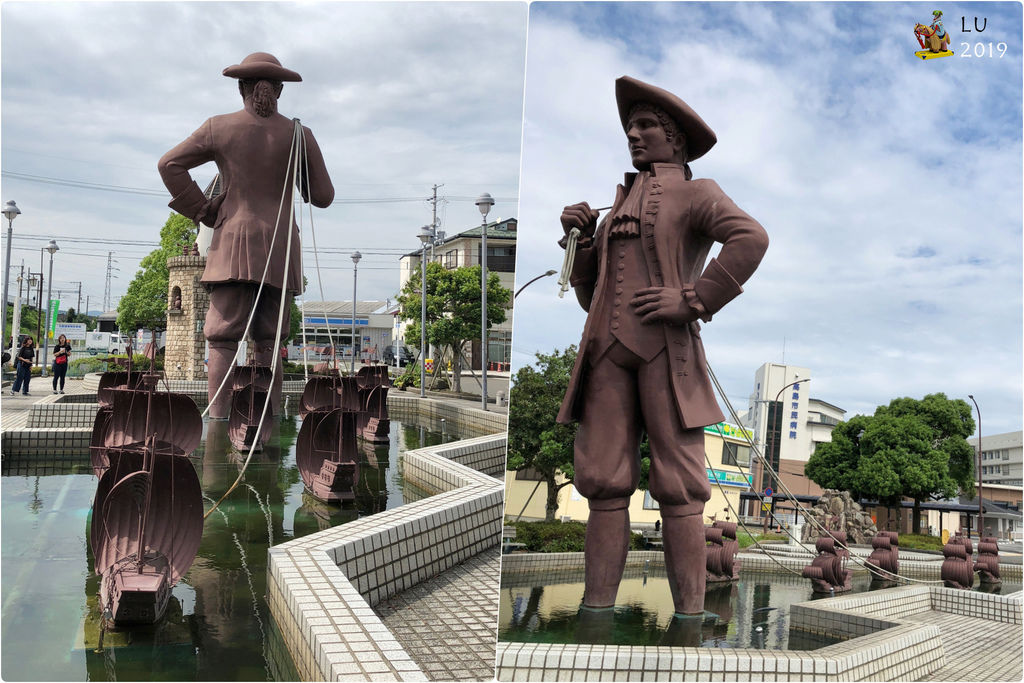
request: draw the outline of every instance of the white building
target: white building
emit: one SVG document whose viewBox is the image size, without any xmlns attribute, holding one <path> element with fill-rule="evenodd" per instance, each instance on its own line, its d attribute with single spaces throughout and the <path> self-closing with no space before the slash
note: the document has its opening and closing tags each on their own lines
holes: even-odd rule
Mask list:
<svg viewBox="0 0 1024 683">
<path fill-rule="evenodd" d="M 502 286 L 511 290 L 514 286 L 514 280 L 517 228 L 517 219 L 511 218 L 487 223 L 487 273 L 497 273 Z M 476 226 L 451 237 L 440 235 L 438 240 L 426 250 L 428 262 L 440 263 L 447 269 L 478 265 L 481 261 L 481 226 Z M 489 363 L 506 363 L 510 362 L 512 325 L 512 300 L 510 296 L 505 322 L 492 325 L 488 332 L 488 349 L 487 356 Z M 422 256 L 422 248 L 401 256 L 399 290 L 401 290 L 419 267 Z M 476 339 L 465 352 L 474 370 L 480 370 L 480 341 Z M 406 323 L 400 322 L 399 328 L 400 338 L 404 338 Z"/>
<path fill-rule="evenodd" d="M 303 315 L 304 338 L 302 333 L 289 343 L 288 351 L 290 360 L 301 359 L 303 342 L 307 348 L 309 360 L 316 360 L 321 354 L 317 351 L 334 344 L 338 358 L 351 358 L 353 343 L 353 307 L 351 301 L 308 301 L 296 300 Z M 355 349 L 359 359 L 367 362 L 380 359 L 385 347 L 389 345 L 394 337 L 395 319 L 393 303 L 388 301 L 358 301 L 355 308 Z"/>
<path fill-rule="evenodd" d="M 981 473 L 984 484 L 995 484 L 1021 487 L 1024 483 L 1024 445 L 1022 439 L 1024 431 L 990 435 L 982 435 Z M 978 445 L 978 437 L 967 439 L 976 452 Z"/>
<path fill-rule="evenodd" d="M 755 387 L 750 397 L 749 409 L 743 417 L 743 423 L 755 434 L 755 443 L 779 474 L 782 482 L 793 494 L 819 496 L 822 489 L 804 475 L 804 467 L 819 443 L 830 442 L 832 429 L 845 418 L 845 410 L 823 400 L 809 396 L 811 372 L 808 368 L 777 363 L 765 363 L 755 373 Z M 777 492 L 780 487 L 767 473 L 761 473 L 759 466 L 754 466 L 755 473 L 760 473 L 755 479 L 758 492 L 770 487 Z"/>
</svg>

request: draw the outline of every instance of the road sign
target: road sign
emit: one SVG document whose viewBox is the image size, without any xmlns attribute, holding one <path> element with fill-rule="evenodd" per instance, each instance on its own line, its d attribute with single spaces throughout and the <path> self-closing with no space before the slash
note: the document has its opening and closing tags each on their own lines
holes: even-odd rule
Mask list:
<svg viewBox="0 0 1024 683">
<path fill-rule="evenodd" d="M 767 512 L 769 511 L 771 506 L 770 503 L 762 503 L 761 508 L 763 512 Z"/>
<path fill-rule="evenodd" d="M 86 340 L 86 323 L 75 323 L 57 322 L 55 332 L 56 335 L 64 334 L 68 340 Z"/>
<path fill-rule="evenodd" d="M 57 321 L 56 320 L 60 301 L 57 299 L 49 299 L 49 326 L 47 330 L 48 339 L 49 338 L 53 339 Z"/>
<path fill-rule="evenodd" d="M 764 491 L 764 495 L 767 497 L 772 497 L 774 493 L 773 489 L 770 487 L 766 487 Z"/>
</svg>

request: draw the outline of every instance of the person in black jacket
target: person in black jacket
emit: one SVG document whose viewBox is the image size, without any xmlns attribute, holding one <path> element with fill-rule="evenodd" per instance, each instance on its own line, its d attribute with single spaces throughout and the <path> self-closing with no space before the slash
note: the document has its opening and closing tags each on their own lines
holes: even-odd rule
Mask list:
<svg viewBox="0 0 1024 683">
<path fill-rule="evenodd" d="M 19 390 L 27 397 L 29 394 L 29 384 L 31 377 L 31 370 L 35 356 L 35 345 L 34 340 L 31 336 L 27 336 L 24 340 L 15 358 L 16 369 L 17 373 L 16 380 L 12 388 L 11 393 L 13 395 L 17 394 Z"/>
<path fill-rule="evenodd" d="M 70 359 L 71 350 L 71 346 L 65 335 L 61 334 L 54 349 L 54 358 L 52 367 L 53 383 L 53 394 L 64 394 L 65 379 Z M 60 385 L 60 389 L 58 392 L 58 378 Z"/>
</svg>

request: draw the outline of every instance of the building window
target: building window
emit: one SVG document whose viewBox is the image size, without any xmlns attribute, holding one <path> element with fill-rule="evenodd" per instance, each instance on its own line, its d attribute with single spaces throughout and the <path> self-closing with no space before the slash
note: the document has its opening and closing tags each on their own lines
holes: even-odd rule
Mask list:
<svg viewBox="0 0 1024 683">
<path fill-rule="evenodd" d="M 643 509 L 652 510 L 659 510 L 660 506 L 658 502 L 652 497 L 649 491 L 645 491 L 644 494 Z"/>
<path fill-rule="evenodd" d="M 722 456 L 722 464 L 732 466 L 750 466 L 750 447 L 730 442 L 724 442 Z"/>
<path fill-rule="evenodd" d="M 546 478 L 540 473 L 536 468 L 528 467 L 516 471 L 515 480 L 542 481 Z"/>
<path fill-rule="evenodd" d="M 445 253 L 444 264 L 447 269 L 454 269 L 458 267 L 458 254 L 457 250 L 451 250 Z"/>
</svg>

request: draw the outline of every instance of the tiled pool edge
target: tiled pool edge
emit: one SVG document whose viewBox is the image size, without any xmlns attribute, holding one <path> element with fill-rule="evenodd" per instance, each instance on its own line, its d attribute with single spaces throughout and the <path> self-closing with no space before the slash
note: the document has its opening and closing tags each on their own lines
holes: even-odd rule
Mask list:
<svg viewBox="0 0 1024 683">
<path fill-rule="evenodd" d="M 273 547 L 268 552 L 268 601 L 301 676 L 317 680 L 399 681 L 428 680 L 424 673 L 376 615 L 373 606 L 499 543 L 503 508 L 502 482 L 461 462 L 494 463 L 499 456 L 503 467 L 505 446 L 504 417 L 413 397 L 389 397 L 389 405 L 430 417 L 444 416 L 459 430 L 484 430 L 495 423 L 502 432 L 403 453 L 403 477 L 444 493 Z"/>
<path fill-rule="evenodd" d="M 934 586 L 912 585 L 850 596 L 792 604 L 790 611 L 790 626 L 809 632 L 845 635 L 850 639 L 813 651 L 781 651 L 750 649 L 639 647 L 603 645 L 575 645 L 499 642 L 497 649 L 497 678 L 501 681 L 542 680 L 659 680 L 764 681 L 787 680 L 917 680 L 941 668 L 946 663 L 939 627 L 905 620 L 906 615 L 935 610 L 1015 624 L 1021 624 L 1021 597 L 966 592 Z M 581 563 L 581 553 L 555 553 L 548 555 L 505 555 L 502 573 L 571 568 Z M 662 553 L 639 551 L 630 553 L 627 562 L 635 564 Z"/>
</svg>

